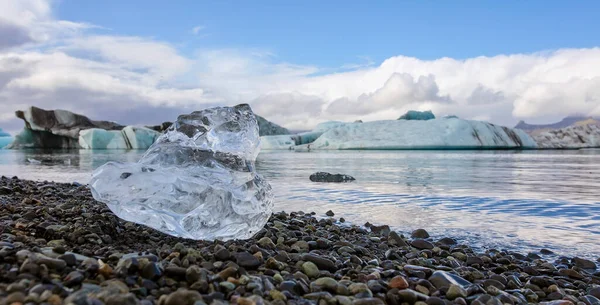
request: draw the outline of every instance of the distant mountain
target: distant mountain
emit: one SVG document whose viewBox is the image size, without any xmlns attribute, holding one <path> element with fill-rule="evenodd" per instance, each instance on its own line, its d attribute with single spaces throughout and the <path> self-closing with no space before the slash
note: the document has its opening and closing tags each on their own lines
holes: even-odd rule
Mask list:
<svg viewBox="0 0 600 305">
<path fill-rule="evenodd" d="M 550 124 L 541 124 L 537 125 L 533 124 L 528 124 L 521 120 L 515 127 L 515 128 L 523 130 L 529 133 L 537 133 L 552 130 L 564 128 L 572 126 L 595 125 L 600 126 L 600 118 L 596 118 L 583 116 L 570 116 L 563 119 L 559 122 Z"/>
<path fill-rule="evenodd" d="M 257 120 L 259 127 L 259 135 L 261 136 L 272 135 L 287 135 L 291 132 L 287 129 L 269 121 L 262 117 L 258 115 L 256 115 Z"/>
</svg>

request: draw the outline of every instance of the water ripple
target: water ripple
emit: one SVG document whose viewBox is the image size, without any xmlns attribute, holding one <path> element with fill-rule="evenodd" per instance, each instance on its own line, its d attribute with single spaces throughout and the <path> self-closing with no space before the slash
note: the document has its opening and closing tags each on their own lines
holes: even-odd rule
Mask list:
<svg viewBox="0 0 600 305">
<path fill-rule="evenodd" d="M 329 209 L 353 223 L 360 224 L 366 222 L 388 224 L 399 230 L 408 231 L 418 228 L 425 228 L 434 236 L 454 236 L 476 247 L 490 247 L 536 251 L 543 247 L 567 255 L 591 256 L 600 252 L 600 150 L 575 151 L 367 151 L 308 153 L 280 152 L 260 153 L 256 168 L 270 180 L 276 194 L 276 209 L 291 211 L 314 211 L 322 215 Z M 94 151 L 50 152 L 0 150 L 0 174 L 31 179 L 86 183 L 92 170 L 110 160 L 136 162 L 142 152 Z M 341 184 L 322 184 L 309 182 L 308 176 L 317 171 L 324 171 L 349 174 L 357 178 L 356 182 Z M 32 164 L 29 159 L 41 161 Z"/>
</svg>

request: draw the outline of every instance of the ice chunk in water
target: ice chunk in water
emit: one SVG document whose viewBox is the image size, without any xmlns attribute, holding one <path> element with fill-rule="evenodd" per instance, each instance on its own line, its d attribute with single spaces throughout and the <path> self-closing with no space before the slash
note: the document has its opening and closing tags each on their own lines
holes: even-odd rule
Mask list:
<svg viewBox="0 0 600 305">
<path fill-rule="evenodd" d="M 254 163 L 259 151 L 259 131 L 256 119 L 249 105 L 243 104 L 233 107 L 215 107 L 180 116 L 165 134 L 161 135 L 137 163 L 122 163 L 110 162 L 98 168 L 94 173 L 90 184 L 94 198 L 107 204 L 112 211 L 123 219 L 145 225 L 172 235 L 191 239 L 222 240 L 250 238 L 264 226 L 272 211 L 273 197 L 271 187 L 263 177 L 256 173 Z"/>
</svg>

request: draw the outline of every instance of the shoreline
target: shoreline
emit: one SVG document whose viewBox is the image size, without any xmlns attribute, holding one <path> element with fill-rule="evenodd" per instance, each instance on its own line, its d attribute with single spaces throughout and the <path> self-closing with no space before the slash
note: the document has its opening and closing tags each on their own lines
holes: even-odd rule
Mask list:
<svg viewBox="0 0 600 305">
<path fill-rule="evenodd" d="M 404 235 L 390 230 L 388 226 L 371 226 L 341 225 L 341 220 L 330 213 L 319 220 L 314 214 L 299 212 L 273 214 L 265 227 L 254 238 L 244 241 L 213 242 L 188 240 L 169 236 L 149 228 L 120 220 L 103 204 L 95 201 L 85 185 L 70 183 L 40 182 L 1 177 L 0 185 L 0 304 L 37 303 L 60 304 L 209 304 L 213 303 L 262 304 L 400 304 L 404 303 L 435 304 L 468 304 L 535 303 L 554 300 L 558 304 L 600 304 L 600 274 L 594 261 L 556 256 L 552 262 L 544 261 L 540 255 L 490 250 L 479 253 L 449 237 L 434 240 L 422 229 Z"/>
</svg>

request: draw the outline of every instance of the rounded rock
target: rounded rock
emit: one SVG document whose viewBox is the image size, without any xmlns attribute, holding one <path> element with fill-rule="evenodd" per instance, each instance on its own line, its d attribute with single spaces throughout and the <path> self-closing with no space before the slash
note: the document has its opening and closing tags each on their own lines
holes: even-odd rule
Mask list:
<svg viewBox="0 0 600 305">
<path fill-rule="evenodd" d="M 310 278 L 315 278 L 319 276 L 320 271 L 316 264 L 312 262 L 308 261 L 310 262 L 304 262 L 302 265 L 302 269 L 304 273 L 305 274 Z"/>
<path fill-rule="evenodd" d="M 424 229 L 415 229 L 411 234 L 411 236 L 412 238 L 425 239 L 430 237 L 429 233 Z"/>
</svg>

